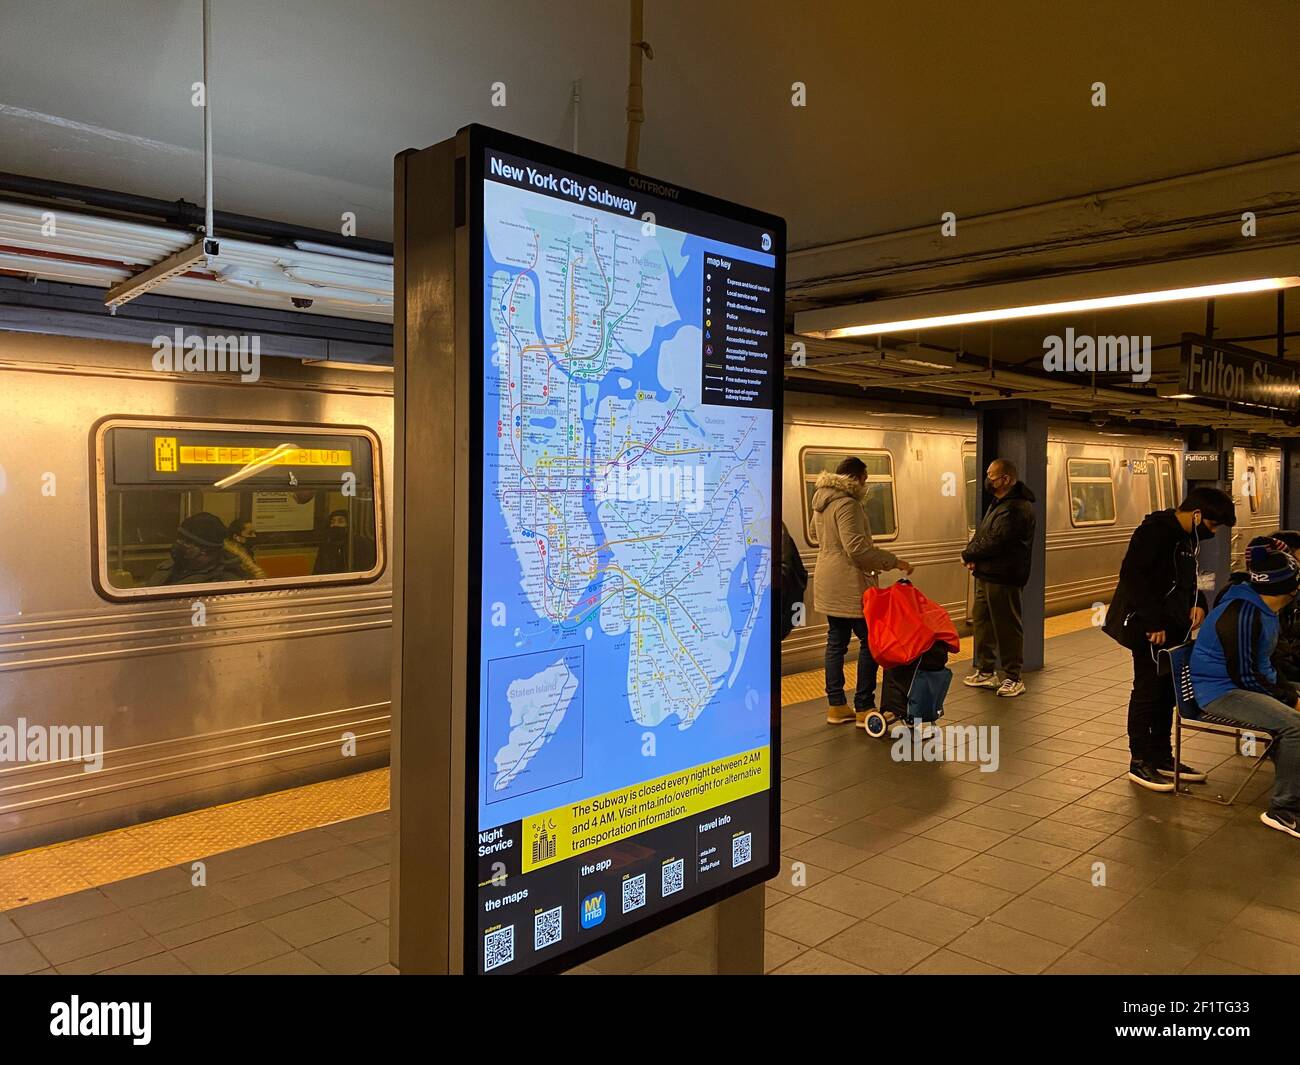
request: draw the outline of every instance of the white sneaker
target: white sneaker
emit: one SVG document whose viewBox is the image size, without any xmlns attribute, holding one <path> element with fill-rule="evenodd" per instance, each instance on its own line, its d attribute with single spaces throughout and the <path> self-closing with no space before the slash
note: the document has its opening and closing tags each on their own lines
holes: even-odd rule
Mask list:
<svg viewBox="0 0 1300 1065">
<path fill-rule="evenodd" d="M 997 695 L 1003 697 L 1015 697 L 1023 694 L 1026 690 L 1025 685 L 1018 679 L 1006 678 L 997 690 Z"/>
<path fill-rule="evenodd" d="M 983 672 L 977 671 L 963 678 L 963 682 L 966 686 L 982 688 L 998 688 L 998 683 L 996 674 L 991 672 Z"/>
</svg>

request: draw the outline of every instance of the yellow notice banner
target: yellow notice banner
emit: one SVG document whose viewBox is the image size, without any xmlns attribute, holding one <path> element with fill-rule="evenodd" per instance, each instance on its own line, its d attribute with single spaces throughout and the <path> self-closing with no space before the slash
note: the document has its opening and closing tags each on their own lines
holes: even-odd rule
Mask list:
<svg viewBox="0 0 1300 1065">
<path fill-rule="evenodd" d="M 272 454 L 276 449 L 272 447 L 224 446 L 198 446 L 184 445 L 179 447 L 179 461 L 181 465 L 234 465 L 243 466 Z M 351 450 L 345 449 L 313 449 L 301 448 L 284 451 L 271 465 L 346 467 L 352 464 Z M 159 472 L 169 472 L 175 469 L 175 457 L 171 457 L 171 466 L 163 465 L 161 445 L 157 440 L 155 444 L 156 468 Z"/>
<path fill-rule="evenodd" d="M 523 850 L 523 873 L 684 818 L 688 818 L 770 788 L 770 748 L 765 746 L 524 818 L 521 827 Z"/>
</svg>

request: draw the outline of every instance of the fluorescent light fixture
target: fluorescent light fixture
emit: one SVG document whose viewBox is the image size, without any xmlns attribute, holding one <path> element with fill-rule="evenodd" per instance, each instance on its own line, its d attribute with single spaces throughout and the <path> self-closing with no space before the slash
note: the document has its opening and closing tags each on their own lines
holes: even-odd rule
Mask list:
<svg viewBox="0 0 1300 1065">
<path fill-rule="evenodd" d="M 209 258 L 219 255 L 219 243 L 205 238 L 109 289 L 104 298 L 104 302 L 115 314 L 116 308 L 180 275 L 185 274 L 196 267 L 206 265 Z"/>
<path fill-rule="evenodd" d="M 891 320 L 874 321 L 811 332 L 816 336 L 832 339 L 906 332 L 929 328 L 957 326 L 1063 314 L 1143 306 L 1163 303 L 1278 290 L 1300 285 L 1300 276 L 1258 278 L 1250 280 L 1051 302 Z"/>
</svg>

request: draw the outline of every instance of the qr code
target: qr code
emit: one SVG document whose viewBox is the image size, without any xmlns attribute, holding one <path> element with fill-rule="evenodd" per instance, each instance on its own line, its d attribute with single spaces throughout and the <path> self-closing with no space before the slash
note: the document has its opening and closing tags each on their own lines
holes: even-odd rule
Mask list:
<svg viewBox="0 0 1300 1065">
<path fill-rule="evenodd" d="M 485 935 L 484 946 L 484 970 L 488 971 L 514 961 L 514 926 L 511 925 Z"/>
<path fill-rule="evenodd" d="M 732 867 L 735 868 L 748 863 L 752 857 L 752 833 L 745 833 L 732 838 Z"/>
<path fill-rule="evenodd" d="M 554 908 L 535 915 L 534 940 L 534 950 L 540 950 L 560 942 L 562 927 L 562 907 L 558 906 Z"/>
<path fill-rule="evenodd" d="M 678 859 L 662 866 L 662 875 L 661 894 L 666 897 L 682 890 L 684 886 L 684 859 Z"/>
<path fill-rule="evenodd" d="M 628 878 L 622 882 L 622 912 L 626 913 L 644 906 L 646 902 L 646 877 L 644 873 L 637 876 Z"/>
</svg>

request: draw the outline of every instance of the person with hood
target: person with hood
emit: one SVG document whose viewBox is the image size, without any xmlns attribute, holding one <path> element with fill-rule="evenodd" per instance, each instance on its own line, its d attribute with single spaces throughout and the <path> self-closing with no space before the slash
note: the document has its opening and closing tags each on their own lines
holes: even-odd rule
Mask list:
<svg viewBox="0 0 1300 1065">
<path fill-rule="evenodd" d="M 975 587 L 972 620 L 974 632 L 974 672 L 963 679 L 966 686 L 996 689 L 998 696 L 1015 697 L 1026 691 L 1021 677 L 1023 658 L 1022 590 L 1029 579 L 1032 545 L 1036 521 L 1033 506 L 1036 497 L 1018 478 L 1018 470 L 1009 460 L 1000 458 L 988 464 L 984 488 L 993 497 L 976 531 L 961 556 L 963 564 L 974 573 Z M 999 683 L 996 671 L 1000 659 L 1004 679 Z"/>
<path fill-rule="evenodd" d="M 324 541 L 319 547 L 313 570 L 313 575 L 340 573 L 348 570 L 348 515 L 346 510 L 339 509 L 330 512 Z"/>
<path fill-rule="evenodd" d="M 814 607 L 827 618 L 828 632 L 825 659 L 825 688 L 829 705 L 827 719 L 829 724 L 855 723 L 864 729 L 868 712 L 875 708 L 876 664 L 870 653 L 866 623 L 863 614 L 863 596 L 868 586 L 877 586 L 879 572 L 896 569 L 910 575 L 914 567 L 891 553 L 874 546 L 864 506 L 867 489 L 867 468 L 860 458 L 849 457 L 840 462 L 834 473 L 822 472 L 816 481 L 812 504 L 814 529 L 819 547 L 814 573 Z M 843 665 L 852 636 L 859 640 L 858 666 L 853 710 L 847 708 Z"/>
<path fill-rule="evenodd" d="M 1128 708 L 1128 732 L 1131 761 L 1127 779 L 1151 791 L 1173 791 L 1174 762 L 1170 735 L 1175 701 L 1172 677 L 1159 669 L 1158 649 L 1182 644 L 1205 617 L 1207 602 L 1198 587 L 1197 560 L 1200 542 L 1213 537 L 1220 526 L 1232 527 L 1237 519 L 1232 498 L 1216 487 L 1194 487 L 1176 508 L 1149 513 L 1132 535 L 1120 571 L 1119 580 L 1102 629 L 1133 654 L 1134 681 Z M 1193 782 L 1204 782 L 1205 774 L 1181 765 L 1178 774 Z"/>
<path fill-rule="evenodd" d="M 245 580 L 249 578 L 237 558 L 225 548 L 226 526 L 217 516 L 207 512 L 198 512 L 184 519 L 179 525 L 177 539 L 171 549 L 170 559 L 160 563 L 148 582 L 150 586 L 210 583 Z"/>
<path fill-rule="evenodd" d="M 236 519 L 228 526 L 225 547 L 228 552 L 237 559 L 247 579 L 264 579 L 267 574 L 254 560 L 257 534 L 252 522 L 242 519 Z"/>
<path fill-rule="evenodd" d="M 1275 758 L 1275 784 L 1269 808 L 1259 816 L 1263 824 L 1300 839 L 1300 692 L 1273 669 L 1271 659 L 1279 631 L 1279 613 L 1292 604 L 1300 585 L 1300 565 L 1289 552 L 1277 550 L 1270 542 L 1253 541 L 1246 551 L 1246 580 L 1229 587 L 1206 619 L 1191 654 L 1190 673 L 1196 704 L 1208 715 L 1272 734 L 1274 741 L 1269 753 Z"/>
</svg>

